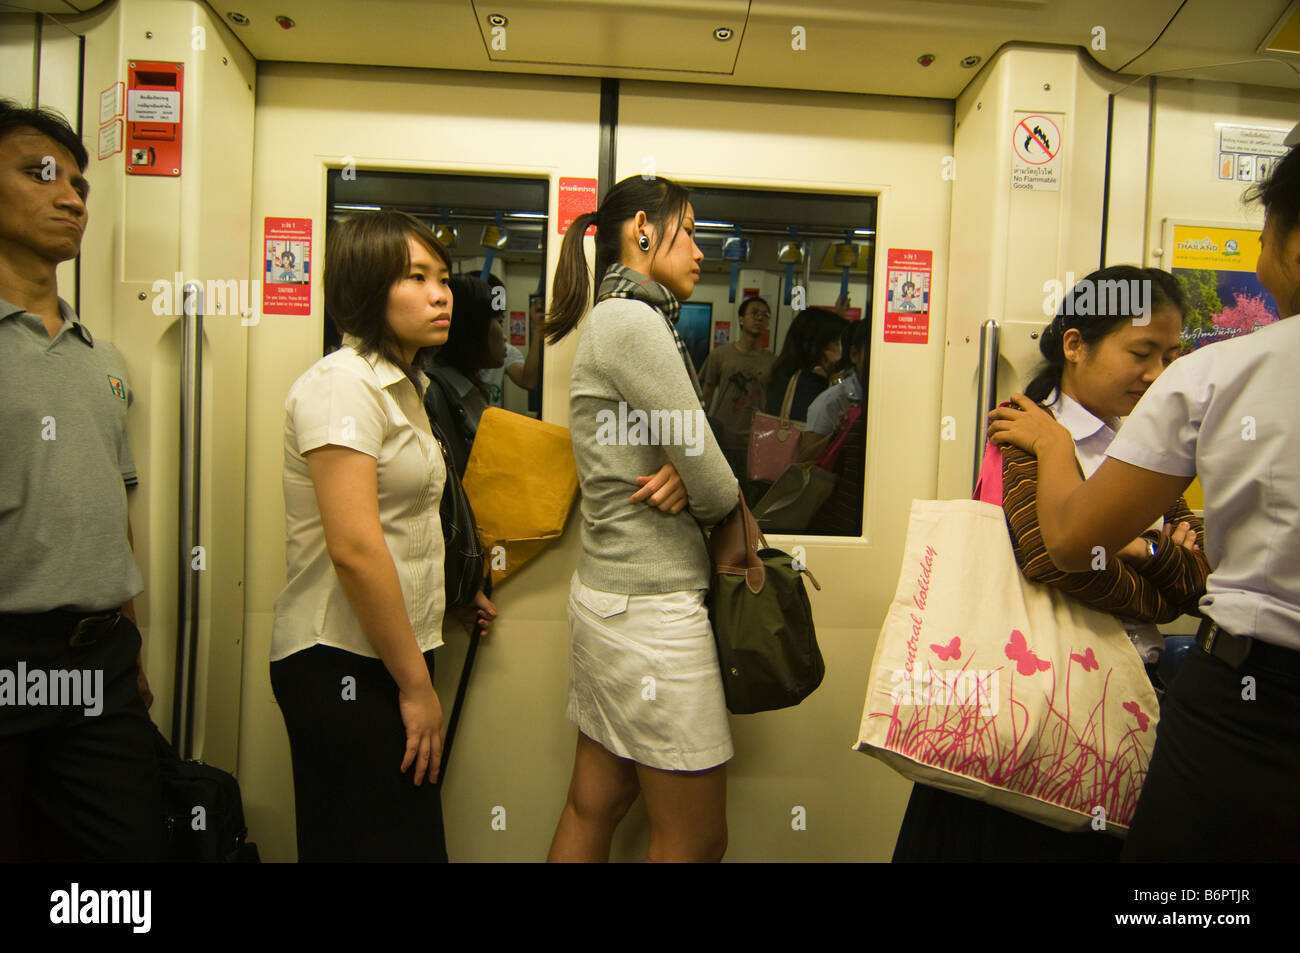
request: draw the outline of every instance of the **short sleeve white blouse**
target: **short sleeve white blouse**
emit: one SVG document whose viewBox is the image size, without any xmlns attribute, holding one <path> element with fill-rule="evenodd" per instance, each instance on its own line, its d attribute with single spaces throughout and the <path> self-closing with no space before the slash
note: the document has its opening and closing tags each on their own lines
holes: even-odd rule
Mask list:
<svg viewBox="0 0 1300 953">
<path fill-rule="evenodd" d="M 421 400 L 428 379 L 417 371 L 418 388 L 397 366 L 377 355 L 363 357 L 356 349 L 357 339 L 345 335 L 343 347 L 319 360 L 293 383 L 286 400 L 283 487 L 285 503 L 287 583 L 276 600 L 270 660 L 275 661 L 319 643 L 371 658 L 379 657 L 355 615 L 327 551 L 319 509 L 305 454 L 326 444 L 347 447 L 376 458 L 380 521 L 384 539 L 395 566 L 408 615 L 421 653 L 442 645 L 441 625 L 445 607 L 444 544 L 438 512 L 445 481 L 445 467 Z"/>
</svg>

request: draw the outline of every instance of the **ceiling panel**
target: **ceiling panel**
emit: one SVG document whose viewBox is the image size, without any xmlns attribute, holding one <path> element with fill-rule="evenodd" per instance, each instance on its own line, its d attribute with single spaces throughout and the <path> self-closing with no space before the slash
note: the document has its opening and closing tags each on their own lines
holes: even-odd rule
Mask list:
<svg viewBox="0 0 1300 953">
<path fill-rule="evenodd" d="M 749 0 L 695 0 L 689 3 L 613 4 L 597 0 L 473 0 L 484 47 L 493 63 L 513 65 L 540 63 L 594 67 L 731 73 L 743 38 Z"/>
<path fill-rule="evenodd" d="M 257 59 L 648 79 L 955 99 L 985 62 L 1009 41 L 1082 48 L 1103 67 L 1135 76 L 1149 70 L 1191 70 L 1180 75 L 1289 87 L 1300 85 L 1284 54 L 1256 52 L 1289 5 L 1285 0 L 1023 0 L 507 0 L 206 0 L 222 17 L 235 10 L 248 20 L 232 28 Z M 493 16 L 504 16 L 504 49 L 493 49 Z M 716 26 L 734 30 L 726 42 L 712 37 Z M 293 18 L 291 30 L 276 25 L 277 14 Z M 1215 65 L 1234 60 L 1256 60 L 1233 68 Z"/>
<path fill-rule="evenodd" d="M 1126 72 L 1286 87 L 1300 89 L 1300 57 L 1283 53 L 1257 52 L 1290 5 L 1290 0 L 1189 0 L 1152 49 L 1127 66 Z"/>
</svg>

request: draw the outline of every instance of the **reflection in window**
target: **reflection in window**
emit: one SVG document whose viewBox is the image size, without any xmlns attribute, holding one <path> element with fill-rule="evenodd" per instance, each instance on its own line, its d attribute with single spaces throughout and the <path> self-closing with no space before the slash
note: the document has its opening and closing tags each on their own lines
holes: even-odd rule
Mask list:
<svg viewBox="0 0 1300 953">
<path fill-rule="evenodd" d="M 866 415 L 876 211 L 875 197 L 700 188 L 690 190 L 696 217 L 696 240 L 705 256 L 701 280 L 683 308 L 678 330 L 699 371 L 709 422 L 764 532 L 858 536 L 861 532 L 865 473 Z"/>
<path fill-rule="evenodd" d="M 534 333 L 535 316 L 543 312 L 547 233 L 548 185 L 547 180 L 356 170 L 330 170 L 327 182 L 328 226 L 358 212 L 381 208 L 406 211 L 427 224 L 452 256 L 454 274 L 482 279 L 487 286 L 482 295 L 467 299 L 459 328 L 453 304 L 454 348 L 438 360 L 437 353 L 422 353 L 417 360 L 425 371 L 439 370 L 473 407 L 481 403 L 540 418 L 543 350 L 542 335 Z M 337 330 L 327 321 L 324 328 L 324 351 L 334 350 L 341 343 Z M 461 340 L 472 318 L 475 341 Z"/>
</svg>

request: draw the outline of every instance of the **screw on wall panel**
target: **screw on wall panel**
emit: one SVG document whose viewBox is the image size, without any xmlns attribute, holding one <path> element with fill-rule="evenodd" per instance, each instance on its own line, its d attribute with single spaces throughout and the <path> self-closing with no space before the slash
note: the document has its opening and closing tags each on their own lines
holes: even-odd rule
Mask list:
<svg viewBox="0 0 1300 953">
<path fill-rule="evenodd" d="M 143 301 L 147 300 L 147 296 L 145 292 L 140 292 L 138 295 L 138 300 Z"/>
<path fill-rule="evenodd" d="M 178 175 L 179 173 L 179 169 L 177 168 L 173 168 L 172 170 L 172 174 L 174 175 Z"/>
<path fill-rule="evenodd" d="M 1050 91 L 1051 89 L 1051 84 L 1049 83 L 1044 83 L 1043 86 L 1044 91 Z"/>
<path fill-rule="evenodd" d="M 150 31 L 146 31 L 145 36 L 146 39 L 152 39 L 154 34 Z"/>
<path fill-rule="evenodd" d="M 970 343 L 971 339 L 969 336 L 966 336 L 965 338 L 965 342 L 968 343 Z"/>
<path fill-rule="evenodd" d="M 1034 330 L 1030 335 L 1031 339 L 1034 340 L 1038 339 L 1040 333 Z"/>
<path fill-rule="evenodd" d="M 223 56 L 222 58 L 222 62 L 223 66 L 228 65 L 228 61 L 227 57 Z"/>
</svg>

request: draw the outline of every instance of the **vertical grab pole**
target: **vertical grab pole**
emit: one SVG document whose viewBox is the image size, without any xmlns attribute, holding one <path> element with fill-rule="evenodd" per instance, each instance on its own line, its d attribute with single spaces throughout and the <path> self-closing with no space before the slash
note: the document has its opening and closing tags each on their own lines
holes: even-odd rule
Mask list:
<svg viewBox="0 0 1300 953">
<path fill-rule="evenodd" d="M 193 758 L 195 689 L 199 618 L 199 571 L 193 567 L 194 549 L 198 544 L 200 524 L 200 487 L 203 306 L 201 283 L 189 282 L 184 287 L 182 336 L 180 414 L 180 468 L 178 625 L 172 732 L 173 745 L 182 759 Z"/>
<path fill-rule="evenodd" d="M 995 406 L 1000 337 L 1000 326 L 998 321 L 989 318 L 981 327 L 979 366 L 977 388 L 977 401 L 971 489 L 973 493 L 981 468 L 986 444 L 987 416 Z"/>
</svg>

